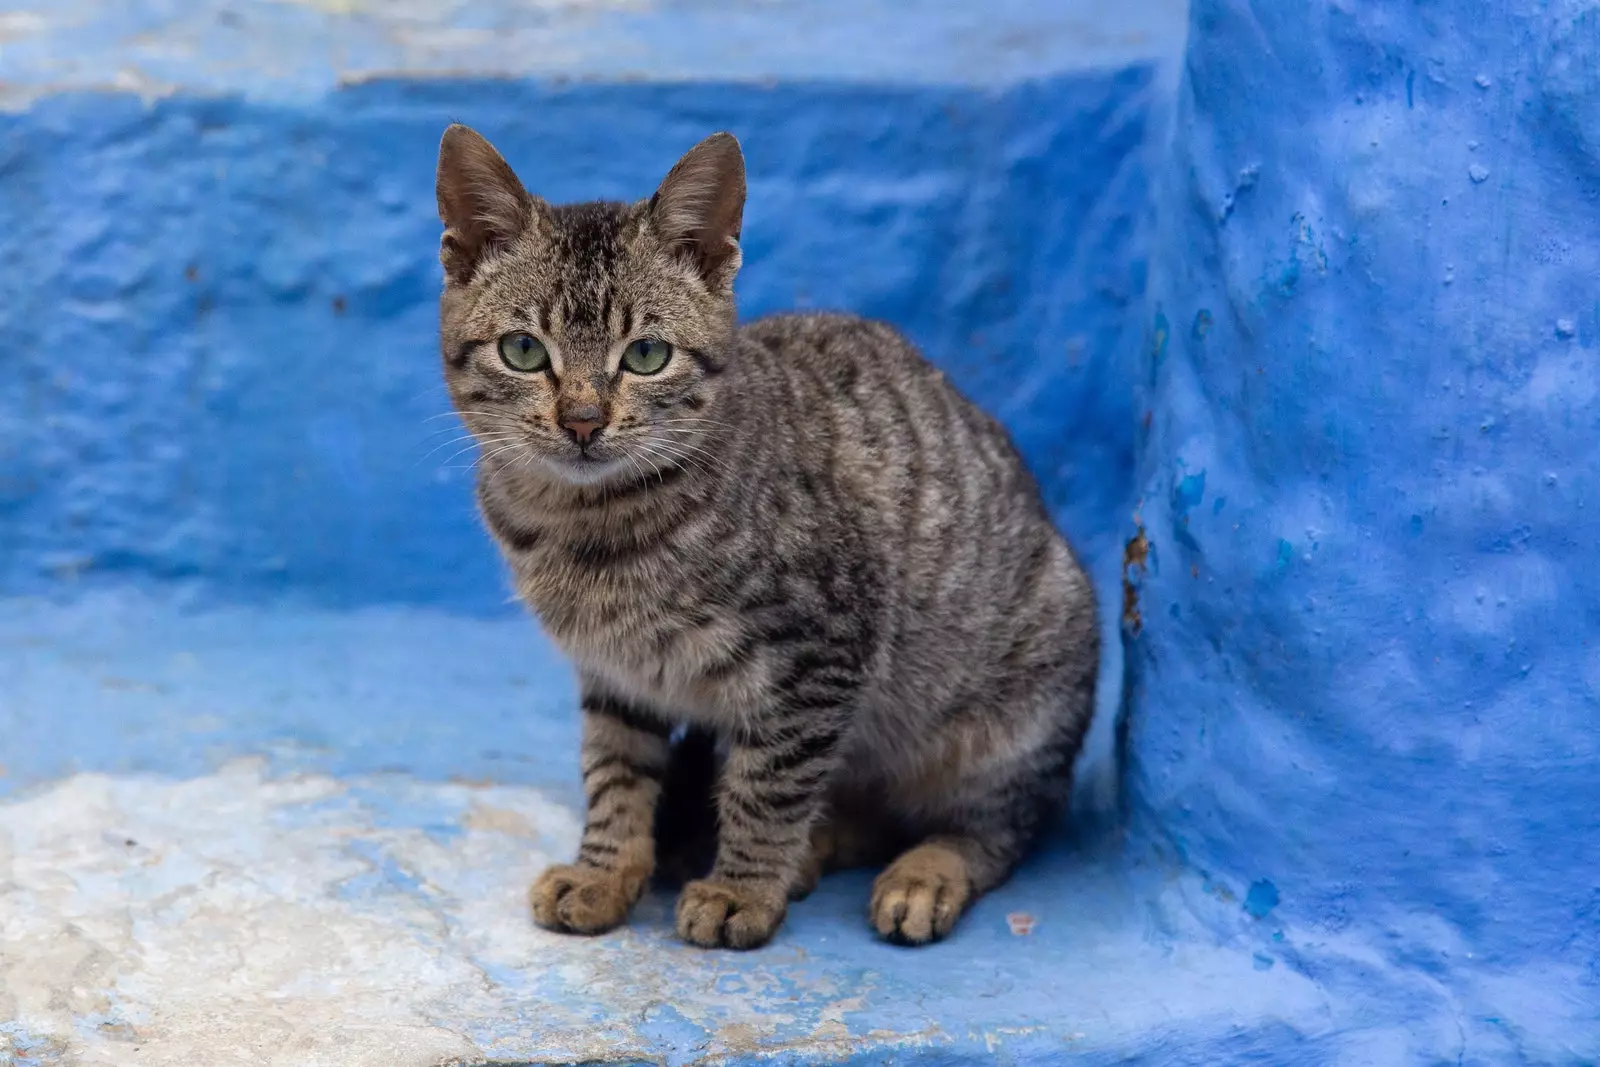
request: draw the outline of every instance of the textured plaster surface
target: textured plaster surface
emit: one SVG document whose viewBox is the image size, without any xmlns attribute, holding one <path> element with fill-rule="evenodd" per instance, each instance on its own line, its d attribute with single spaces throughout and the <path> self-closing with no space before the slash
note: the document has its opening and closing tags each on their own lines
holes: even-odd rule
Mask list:
<svg viewBox="0 0 1600 1067">
<path fill-rule="evenodd" d="M 1140 449 L 1145 563 L 1132 569 L 1143 627 L 1129 647 L 1128 793 L 1145 833 L 1320 947 L 1296 962 L 1336 999 L 1383 990 L 1389 1015 L 1412 1022 L 1401 1062 L 1591 1064 L 1600 1058 L 1600 496 L 1600 7 L 1592 3 L 1499 4 L 1265 3 L 1196 0 L 1155 273 L 1156 303 L 1141 376 L 1151 423 Z"/>
</svg>

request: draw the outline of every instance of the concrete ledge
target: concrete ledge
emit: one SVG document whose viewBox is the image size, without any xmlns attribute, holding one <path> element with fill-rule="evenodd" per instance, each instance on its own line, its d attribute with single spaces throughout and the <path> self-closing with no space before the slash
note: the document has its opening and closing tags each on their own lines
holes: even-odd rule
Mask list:
<svg viewBox="0 0 1600 1067">
<path fill-rule="evenodd" d="M 1183 0 L 1126 0 L 1116 5 L 993 0 L 979 7 L 922 0 L 550 0 L 200 0 L 55 0 L 28 4 L 10 0 L 0 7 L 0 107 L 20 108 L 42 96 L 85 90 L 161 95 L 246 95 L 254 99 L 310 103 L 337 86 L 388 78 L 678 83 L 807 83 L 998 87 L 1080 70 L 1118 69 L 1176 55 L 1183 45 Z"/>
</svg>

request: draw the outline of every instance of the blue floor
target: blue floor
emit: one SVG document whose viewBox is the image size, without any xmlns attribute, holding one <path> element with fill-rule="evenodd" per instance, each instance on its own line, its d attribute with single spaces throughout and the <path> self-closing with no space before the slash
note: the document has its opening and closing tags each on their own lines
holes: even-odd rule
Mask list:
<svg viewBox="0 0 1600 1067">
<path fill-rule="evenodd" d="M 292 886 L 281 906 L 304 909 L 336 936 L 357 919 L 381 923 L 384 943 L 412 946 L 406 973 L 341 975 L 341 963 L 317 958 L 271 989 L 312 988 L 332 1003 L 374 994 L 408 1002 L 403 1023 L 439 1027 L 495 1062 L 691 1062 L 706 1056 L 770 1052 L 781 1062 L 878 1062 L 891 1053 L 954 1063 L 997 1056 L 1046 1063 L 1070 1051 L 1078 1062 L 1206 1062 L 1202 1051 L 1246 1033 L 1324 1034 L 1333 1023 L 1317 985 L 1246 940 L 1223 943 L 1191 915 L 1192 878 L 1129 859 L 1114 831 L 1085 826 L 1052 846 L 1007 886 L 979 903 L 950 941 L 919 951 L 877 943 L 864 923 L 869 875 L 841 873 L 795 908 L 775 944 L 751 955 L 702 952 L 672 939 L 669 897 L 648 897 L 627 930 L 589 942 L 534 931 L 521 900 L 536 857 L 572 849 L 579 820 L 570 675 L 526 620 L 483 621 L 418 610 L 189 609 L 145 596 L 100 594 L 62 604 L 15 600 L 0 606 L 0 753 L 2 810 L 50 811 L 63 839 L 72 835 L 70 794 L 110 790 L 115 821 L 65 849 L 59 874 L 81 883 L 72 907 L 52 903 L 45 877 L 21 878 L 10 921 L 26 928 L 72 916 L 92 933 L 99 910 L 139 915 L 138 928 L 160 928 L 161 908 L 145 913 L 153 864 L 163 900 L 179 893 L 221 908 L 230 856 L 248 855 L 252 881 Z M 98 1011 L 77 1019 L 91 1049 L 109 1020 L 190 1051 L 212 1047 L 179 1018 L 152 1017 L 137 980 L 181 981 L 148 954 L 141 964 L 105 973 Z M 286 843 L 295 827 L 322 826 L 333 851 L 308 861 Z M 188 808 L 189 795 L 247 799 L 221 823 Z M 285 924 L 271 913 L 234 910 L 240 942 Z M 247 1011 L 247 988 L 203 998 L 209 1017 Z M 1240 902 L 1212 902 L 1250 924 Z M 96 849 L 113 857 L 79 873 Z M 538 827 L 513 833 L 516 811 Z"/>
</svg>

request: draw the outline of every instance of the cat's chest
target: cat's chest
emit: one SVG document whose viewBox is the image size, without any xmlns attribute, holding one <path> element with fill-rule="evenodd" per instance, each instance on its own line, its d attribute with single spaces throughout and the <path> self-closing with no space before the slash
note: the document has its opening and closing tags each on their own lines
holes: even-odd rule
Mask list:
<svg viewBox="0 0 1600 1067">
<path fill-rule="evenodd" d="M 737 613 L 695 594 L 669 564 L 646 560 L 614 561 L 606 567 L 572 567 L 570 558 L 560 567 L 529 565 L 518 568 L 518 588 L 547 633 L 584 672 L 628 698 L 643 701 L 692 719 L 723 720 L 754 699 L 761 673 L 759 663 L 749 662 L 746 626 Z"/>
<path fill-rule="evenodd" d="M 668 575 L 664 560 L 642 559 L 579 560 L 567 546 L 558 546 L 520 558 L 514 565 L 518 591 L 552 636 L 564 646 L 631 645 L 652 628 L 652 622 L 683 611 L 674 593 L 664 584 Z"/>
</svg>

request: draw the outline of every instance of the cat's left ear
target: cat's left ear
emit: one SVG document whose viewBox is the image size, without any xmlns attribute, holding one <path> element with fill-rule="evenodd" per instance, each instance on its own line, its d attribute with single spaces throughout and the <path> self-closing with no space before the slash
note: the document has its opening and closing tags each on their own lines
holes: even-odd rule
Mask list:
<svg viewBox="0 0 1600 1067">
<path fill-rule="evenodd" d="M 741 262 L 739 239 L 746 193 L 744 161 L 738 141 L 731 133 L 721 132 L 708 137 L 689 151 L 671 170 L 649 203 L 651 227 L 666 243 L 690 259 L 712 291 L 730 291 Z"/>
</svg>

